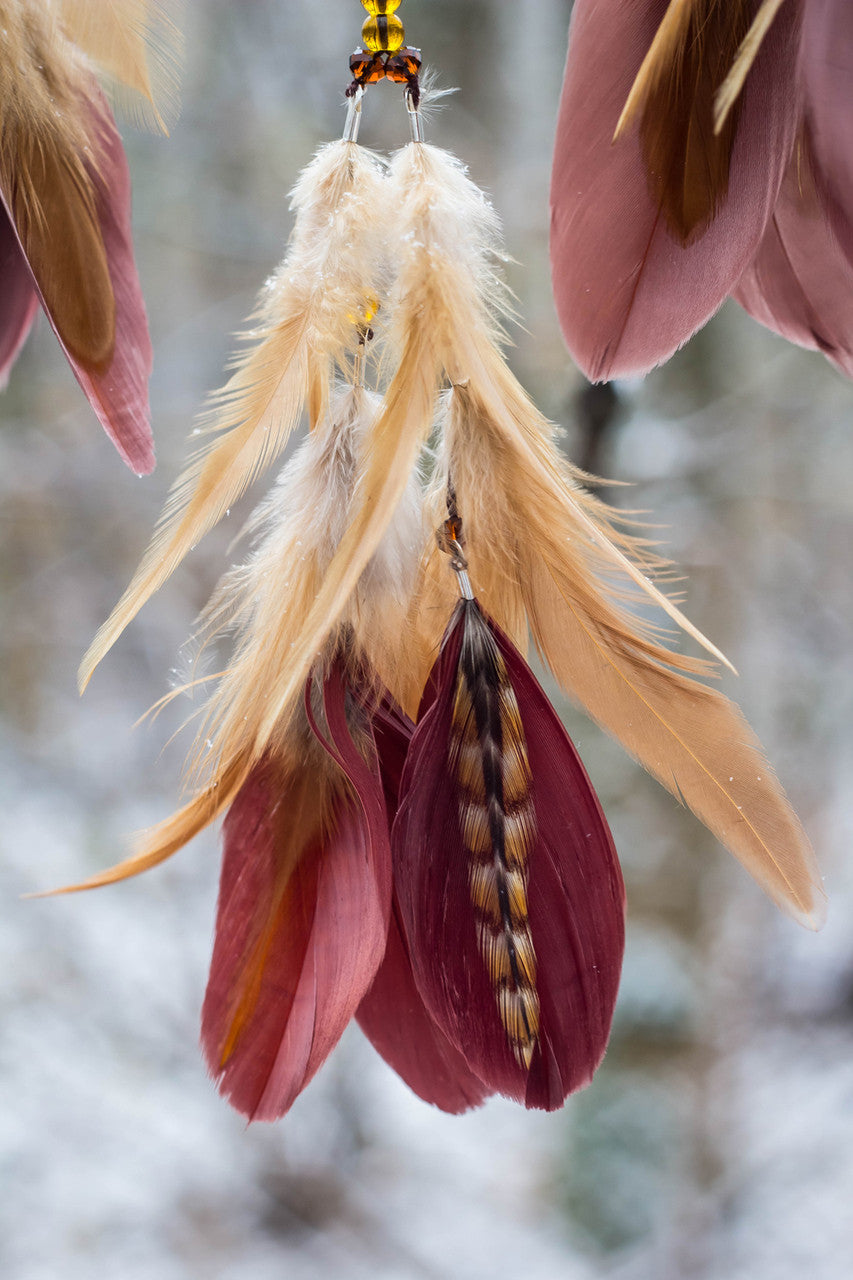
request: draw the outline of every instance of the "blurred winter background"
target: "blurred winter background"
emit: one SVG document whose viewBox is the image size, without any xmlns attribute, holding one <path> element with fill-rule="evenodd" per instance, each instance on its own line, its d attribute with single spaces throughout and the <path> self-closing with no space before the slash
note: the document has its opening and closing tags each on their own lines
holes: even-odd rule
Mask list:
<svg viewBox="0 0 853 1280">
<path fill-rule="evenodd" d="M 81 702 L 74 691 L 77 660 L 128 580 L 184 454 L 185 437 L 290 229 L 285 193 L 316 145 L 340 133 L 346 65 L 364 14 L 357 0 L 196 0 L 188 6 L 184 112 L 168 142 L 125 132 L 134 176 L 137 244 L 157 355 L 152 391 L 159 469 L 143 482 L 120 466 L 42 322 L 0 404 L 0 594 L 0 913 L 0 1177 L 0 1273 L 9 1280 L 244 1280 L 338 1278 L 483 1280 L 496 1274 L 625 1280 L 835 1280 L 849 1274 L 853 1242 L 853 875 L 846 854 L 853 827 L 853 390 L 821 358 L 786 347 L 730 306 L 672 364 L 643 383 L 589 396 L 564 352 L 550 300 L 547 269 L 548 171 L 570 0 L 407 0 L 402 15 L 444 84 L 461 88 L 429 127 L 432 139 L 461 153 L 502 212 L 523 318 L 511 362 L 546 412 L 565 423 L 572 457 L 634 487 L 610 492 L 615 502 L 651 511 L 684 575 L 688 614 L 729 652 L 742 677 L 725 681 L 757 727 L 819 851 L 831 900 L 830 924 L 816 937 L 783 919 L 703 829 L 582 717 L 566 709 L 576 741 L 601 792 L 625 866 L 630 912 L 628 951 L 612 1046 L 594 1085 L 555 1116 L 530 1115 L 498 1100 L 465 1119 L 448 1119 L 417 1101 L 353 1030 L 283 1124 L 249 1129 L 214 1093 L 195 1046 L 219 874 L 215 832 L 148 877 L 88 897 L 22 902 L 20 894 L 79 879 L 125 854 L 130 833 L 171 811 L 185 742 L 164 746 L 183 715 L 179 708 L 134 730 L 134 723 L 165 689 L 192 620 L 221 569 L 242 514 L 200 547 L 114 650 Z M 363 141 L 396 147 L 408 128 L 395 90 L 380 86 L 366 103 Z"/>
</svg>

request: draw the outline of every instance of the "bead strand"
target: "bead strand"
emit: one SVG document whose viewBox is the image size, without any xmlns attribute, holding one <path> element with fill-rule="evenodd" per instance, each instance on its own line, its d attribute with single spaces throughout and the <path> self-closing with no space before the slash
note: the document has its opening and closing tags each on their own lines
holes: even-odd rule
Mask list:
<svg viewBox="0 0 853 1280">
<path fill-rule="evenodd" d="M 415 108 L 419 100 L 419 73 L 422 61 L 420 49 L 405 46 L 405 29 L 397 12 L 402 0 L 362 0 L 362 4 L 369 14 L 362 27 L 363 46 L 355 51 L 350 59 L 350 69 L 354 79 L 347 92 L 350 97 L 359 89 L 386 79 L 407 85 Z"/>
</svg>

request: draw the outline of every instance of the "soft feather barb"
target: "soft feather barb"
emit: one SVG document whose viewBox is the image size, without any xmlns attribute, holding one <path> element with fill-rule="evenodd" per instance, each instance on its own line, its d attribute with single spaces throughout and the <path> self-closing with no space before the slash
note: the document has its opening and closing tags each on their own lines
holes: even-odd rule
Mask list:
<svg viewBox="0 0 853 1280">
<path fill-rule="evenodd" d="M 61 18 L 70 38 L 107 76 L 112 97 L 131 119 L 143 125 L 167 132 L 179 113 L 179 74 L 182 50 L 181 30 L 174 13 L 182 7 L 182 0 L 58 0 Z"/>
<path fill-rule="evenodd" d="M 80 688 L 85 688 L 95 668 L 149 597 L 168 579 L 185 556 L 282 452 L 308 399 L 322 410 L 335 363 L 344 366 L 358 342 L 358 321 L 367 300 L 383 294 L 383 171 L 374 157 L 354 144 L 343 141 L 324 146 L 302 175 L 292 195 L 296 218 L 289 253 L 261 296 L 249 353 L 239 360 L 234 376 L 214 398 L 198 432 L 213 438 L 195 453 L 173 488 L 149 548 L 122 599 L 95 638 L 80 668 Z"/>
</svg>

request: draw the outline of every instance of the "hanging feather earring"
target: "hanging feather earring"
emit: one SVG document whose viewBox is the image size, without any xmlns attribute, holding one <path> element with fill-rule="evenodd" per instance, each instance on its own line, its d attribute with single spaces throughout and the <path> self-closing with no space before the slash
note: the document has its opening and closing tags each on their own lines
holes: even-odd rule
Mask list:
<svg viewBox="0 0 853 1280">
<path fill-rule="evenodd" d="M 128 620 L 225 509 L 278 454 L 305 407 L 311 431 L 252 525 L 256 543 L 247 562 L 225 576 L 201 621 L 201 641 L 231 632 L 234 652 L 206 706 L 190 767 L 193 794 L 182 810 L 148 834 L 138 855 L 76 888 L 107 884 L 162 862 L 225 809 L 225 852 L 214 954 L 203 1020 L 204 1052 L 225 1094 L 250 1117 L 281 1115 L 311 1076 L 352 1015 L 418 1095 L 455 1113 L 498 1091 L 533 1107 L 553 1108 L 589 1080 L 605 1050 L 622 959 L 625 897 L 611 836 L 580 759 L 524 660 L 530 638 L 562 687 L 719 835 L 781 906 L 811 925 L 819 921 L 823 894 L 809 843 L 737 708 L 698 680 L 712 665 L 673 654 L 626 606 L 631 596 L 654 602 L 718 660 L 724 660 L 648 576 L 660 564 L 652 551 L 586 490 L 502 357 L 505 291 L 493 265 L 500 252 L 497 216 L 457 160 L 422 140 L 415 50 L 404 51 L 395 4 L 369 0 L 364 49 L 354 54 L 346 138 L 321 152 L 297 187 L 297 223 L 287 260 L 268 290 L 258 341 L 219 398 L 213 442 L 186 471 L 136 577 L 84 662 L 83 681 Z M 412 141 L 386 168 L 355 145 L 366 84 L 403 80 Z M 424 495 L 418 471 L 425 462 L 435 472 L 432 490 Z M 454 607 L 448 553 L 463 597 Z M 427 530 L 444 528 L 441 550 Z"/>
</svg>

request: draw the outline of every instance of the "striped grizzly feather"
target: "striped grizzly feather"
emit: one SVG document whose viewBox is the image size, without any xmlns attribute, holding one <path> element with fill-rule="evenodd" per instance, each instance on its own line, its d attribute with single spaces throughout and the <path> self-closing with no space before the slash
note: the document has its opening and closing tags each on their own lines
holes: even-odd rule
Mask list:
<svg viewBox="0 0 853 1280">
<path fill-rule="evenodd" d="M 475 601 L 463 601 L 461 605 L 465 617 L 451 728 L 450 764 L 458 785 L 460 819 L 464 844 L 469 856 L 469 881 L 480 949 L 495 992 L 501 1020 L 517 1062 L 528 1069 L 538 1040 L 539 1001 L 536 989 L 536 959 L 530 927 L 528 900 L 529 857 L 535 840 L 535 822 L 527 748 L 518 704 L 502 657 Z"/>
</svg>

